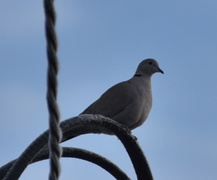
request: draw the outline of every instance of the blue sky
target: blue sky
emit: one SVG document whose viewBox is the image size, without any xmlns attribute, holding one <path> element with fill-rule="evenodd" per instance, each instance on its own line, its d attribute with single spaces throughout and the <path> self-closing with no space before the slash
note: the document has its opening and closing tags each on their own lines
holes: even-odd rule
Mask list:
<svg viewBox="0 0 217 180">
<path fill-rule="evenodd" d="M 160 180 L 174 179 L 179 180 L 200 180 L 217 178 L 217 110 L 217 32 L 217 1 L 212 0 L 154 1 L 128 1 L 118 0 L 106 1 L 98 0 L 68 1 L 55 1 L 57 16 L 57 30 L 59 42 L 58 56 L 60 63 L 58 98 L 61 114 L 61 120 L 76 116 L 110 87 L 117 83 L 128 79 L 132 77 L 139 63 L 144 59 L 149 57 L 154 58 L 158 61 L 165 74 L 155 74 L 152 78 L 153 106 L 147 121 L 140 127 L 133 131 L 146 155 L 155 179 Z M 15 1 L 1 0 L 0 5 L 0 78 L 1 85 L 0 102 L 0 112 L 1 116 L 0 137 L 1 148 L 0 153 L 0 166 L 19 156 L 30 143 L 48 127 L 48 115 L 45 97 L 46 91 L 46 71 L 47 67 L 44 31 L 44 15 L 42 2 L 25 0 Z M 137 179 L 127 154 L 115 136 L 99 135 L 85 135 L 69 141 L 62 145 L 86 148 L 107 157 L 121 167 L 132 179 Z M 60 179 L 103 179 L 108 180 L 113 179 L 110 175 L 98 167 L 87 162 L 71 159 L 61 159 L 62 171 Z M 30 179 L 35 180 L 48 178 L 49 166 L 48 160 L 29 166 L 19 179 L 24 180 Z"/>
</svg>

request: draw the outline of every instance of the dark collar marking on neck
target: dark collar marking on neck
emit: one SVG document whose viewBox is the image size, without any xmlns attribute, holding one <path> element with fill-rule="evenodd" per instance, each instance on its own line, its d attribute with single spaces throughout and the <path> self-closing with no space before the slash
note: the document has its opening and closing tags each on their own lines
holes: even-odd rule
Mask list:
<svg viewBox="0 0 217 180">
<path fill-rule="evenodd" d="M 141 74 L 136 74 L 133 76 L 140 77 L 143 75 Z"/>
</svg>

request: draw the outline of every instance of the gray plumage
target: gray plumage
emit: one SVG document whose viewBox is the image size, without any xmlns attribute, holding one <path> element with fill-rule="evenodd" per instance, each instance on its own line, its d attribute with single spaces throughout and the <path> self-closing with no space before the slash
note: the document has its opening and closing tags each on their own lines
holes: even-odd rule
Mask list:
<svg viewBox="0 0 217 180">
<path fill-rule="evenodd" d="M 158 63 L 153 59 L 146 59 L 141 62 L 138 67 L 135 74 L 132 78 L 127 81 L 121 82 L 107 90 L 101 97 L 87 108 L 80 114 L 99 114 L 110 118 L 126 126 L 131 130 L 143 124 L 147 118 L 151 109 L 152 105 L 151 77 L 154 73 L 159 72 L 164 73 L 159 67 Z"/>
</svg>

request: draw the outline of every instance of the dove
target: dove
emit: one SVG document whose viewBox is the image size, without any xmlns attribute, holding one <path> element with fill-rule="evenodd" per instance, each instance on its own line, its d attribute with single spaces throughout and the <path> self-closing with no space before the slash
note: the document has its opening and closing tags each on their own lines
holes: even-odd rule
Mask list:
<svg viewBox="0 0 217 180">
<path fill-rule="evenodd" d="M 108 89 L 105 93 L 101 95 L 101 97 L 84 110 L 81 114 L 98 114 L 110 118 L 132 130 L 140 126 L 144 123 L 148 116 L 152 107 L 152 100 L 151 79 L 152 75 L 157 72 L 164 73 L 160 68 L 157 61 L 149 58 L 142 61 L 138 66 L 136 72 L 132 78 L 126 81 L 119 83 Z M 106 132 L 107 134 L 111 134 L 111 132 Z"/>
</svg>

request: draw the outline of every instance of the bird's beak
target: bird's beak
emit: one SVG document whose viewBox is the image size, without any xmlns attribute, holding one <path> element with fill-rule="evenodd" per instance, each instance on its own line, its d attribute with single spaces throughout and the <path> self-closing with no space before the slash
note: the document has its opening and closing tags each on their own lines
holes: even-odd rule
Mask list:
<svg viewBox="0 0 217 180">
<path fill-rule="evenodd" d="M 159 68 L 158 67 L 158 71 L 163 74 L 165 73 Z"/>
</svg>

